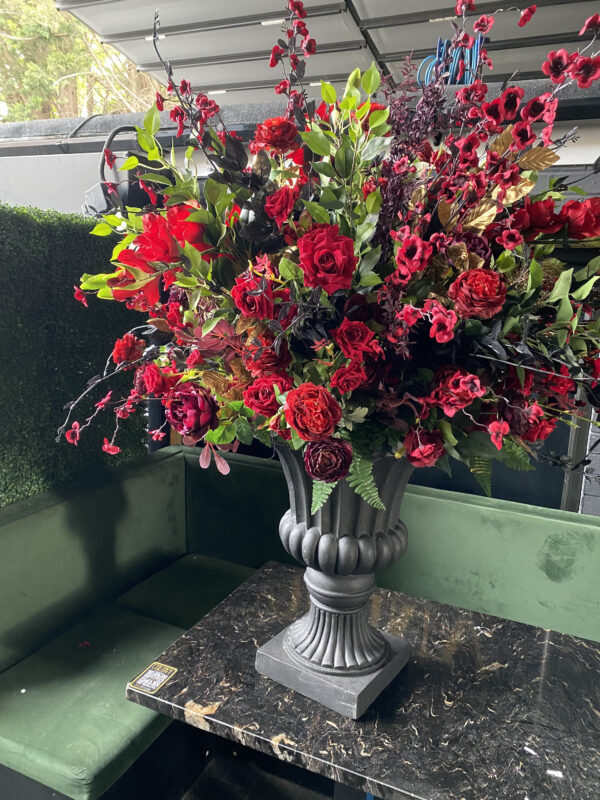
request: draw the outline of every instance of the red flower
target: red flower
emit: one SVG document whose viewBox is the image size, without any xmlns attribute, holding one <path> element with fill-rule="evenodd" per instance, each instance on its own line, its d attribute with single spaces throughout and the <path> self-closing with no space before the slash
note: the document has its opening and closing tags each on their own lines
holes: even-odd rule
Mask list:
<svg viewBox="0 0 600 800">
<path fill-rule="evenodd" d="M 74 298 L 78 301 L 82 303 L 88 309 L 88 304 L 86 294 L 78 287 L 74 285 Z"/>
<path fill-rule="evenodd" d="M 521 118 L 524 122 L 531 123 L 535 122 L 541 119 L 543 115 L 547 112 L 548 106 L 548 101 L 552 94 L 548 92 L 540 96 L 532 98 L 521 111 Z"/>
<path fill-rule="evenodd" d="M 521 121 L 515 124 L 512 130 L 512 136 L 515 143 L 514 147 L 517 149 L 524 149 L 535 142 L 537 136 L 529 123 Z"/>
<path fill-rule="evenodd" d="M 293 387 L 293 380 L 289 375 L 283 374 L 274 374 L 267 376 L 258 378 L 243 391 L 244 402 L 247 407 L 260 414 L 266 417 L 270 417 L 277 413 L 279 409 L 279 403 L 275 394 L 274 388 L 276 384 L 280 394 L 287 392 Z"/>
<path fill-rule="evenodd" d="M 520 18 L 518 24 L 519 27 L 524 27 L 532 18 L 537 9 L 537 5 L 532 5 L 527 8 L 521 11 Z"/>
<path fill-rule="evenodd" d="M 144 384 L 148 393 L 159 396 L 168 393 L 179 381 L 181 374 L 174 372 L 162 372 L 158 366 L 152 363 L 145 367 L 142 375 Z"/>
<path fill-rule="evenodd" d="M 331 387 L 337 389 L 342 395 L 352 391 L 367 383 L 367 375 L 363 367 L 360 363 L 354 362 L 347 366 L 338 368 L 334 373 L 331 379 Z"/>
<path fill-rule="evenodd" d="M 180 94 L 186 96 L 191 94 L 191 85 L 190 81 L 186 79 L 181 79 L 179 89 Z"/>
<path fill-rule="evenodd" d="M 547 59 L 542 65 L 541 69 L 543 73 L 550 77 L 551 81 L 556 84 L 560 84 L 564 83 L 569 65 L 572 57 L 564 48 L 557 51 L 552 51 L 548 53 Z"/>
<path fill-rule="evenodd" d="M 525 204 L 524 209 L 528 217 L 527 223 L 524 227 L 529 228 L 534 234 L 543 233 L 545 234 L 558 232 L 564 226 L 564 221 L 559 214 L 555 214 L 555 206 L 553 198 L 547 198 L 542 201 L 532 202 L 529 198 L 525 198 Z M 533 237 L 527 236 L 528 240 Z"/>
<path fill-rule="evenodd" d="M 284 55 L 284 49 L 278 45 L 275 45 L 272 49 L 270 58 L 269 65 L 272 68 L 276 67 L 278 63 L 282 60 L 282 56 Z"/>
<path fill-rule="evenodd" d="M 517 112 L 521 101 L 524 95 L 524 89 L 517 87 L 508 87 L 503 93 L 500 98 L 500 107 L 504 120 L 512 121 L 516 118 Z"/>
<path fill-rule="evenodd" d="M 507 435 L 510 431 L 510 428 L 507 422 L 496 420 L 491 423 L 488 427 L 488 431 L 490 434 L 492 442 L 500 452 L 503 445 L 503 436 Z"/>
<path fill-rule="evenodd" d="M 111 168 L 113 167 L 116 161 L 117 157 L 110 149 L 104 148 L 103 152 L 105 161 L 108 167 Z"/>
<path fill-rule="evenodd" d="M 533 442 L 545 440 L 554 430 L 557 423 L 555 418 L 548 418 L 541 416 L 543 417 L 533 417 L 534 420 L 526 432 L 521 435 L 521 438 L 526 441 Z"/>
<path fill-rule="evenodd" d="M 317 51 L 316 40 L 307 36 L 302 40 L 301 45 L 302 49 L 305 56 L 309 57 Z"/>
<path fill-rule="evenodd" d="M 299 187 L 294 187 L 284 186 L 267 197 L 265 201 L 265 213 L 274 220 L 280 230 L 290 217 L 296 201 L 299 195 Z"/>
<path fill-rule="evenodd" d="M 274 312 L 273 294 L 271 284 L 266 278 L 258 279 L 246 272 L 236 278 L 235 285 L 231 290 L 231 295 L 237 308 L 241 311 L 243 316 L 258 319 L 272 319 Z"/>
<path fill-rule="evenodd" d="M 403 244 L 396 252 L 395 258 L 397 269 L 390 277 L 391 282 L 397 284 L 402 285 L 408 282 L 413 274 L 426 268 L 433 253 L 433 248 L 431 244 L 422 240 L 418 235 L 409 235 L 403 238 Z"/>
<path fill-rule="evenodd" d="M 506 288 L 499 274 L 489 269 L 478 268 L 465 271 L 451 284 L 448 290 L 448 295 L 454 302 L 455 311 L 463 318 L 477 317 L 483 319 L 491 318 L 501 310 L 504 304 L 506 296 Z"/>
<path fill-rule="evenodd" d="M 165 415 L 171 426 L 184 437 L 187 443 L 195 443 L 202 439 L 209 429 L 216 427 L 217 423 L 217 406 L 215 401 L 208 390 L 201 386 L 189 382 L 173 396 L 163 402 L 166 408 Z"/>
<path fill-rule="evenodd" d="M 274 90 L 276 94 L 280 95 L 283 94 L 287 94 L 290 88 L 290 81 L 284 78 L 280 83 L 276 85 Z"/>
<path fill-rule="evenodd" d="M 179 137 L 182 135 L 185 129 L 186 115 L 184 109 L 180 106 L 175 106 L 169 111 L 169 116 L 172 121 L 177 123 L 177 131 L 176 136 Z"/>
<path fill-rule="evenodd" d="M 246 368 L 255 377 L 281 373 L 291 364 L 291 357 L 286 342 L 282 338 L 278 342 L 278 349 L 274 345 L 275 338 L 271 331 L 266 331 L 247 342 L 242 353 L 242 359 Z"/>
<path fill-rule="evenodd" d="M 300 0 L 288 0 L 288 9 L 292 15 L 294 15 L 302 19 L 306 17 L 306 11 L 303 2 Z"/>
<path fill-rule="evenodd" d="M 286 421 L 297 433 L 299 437 L 307 441 L 314 441 L 327 438 L 333 433 L 342 416 L 341 407 L 330 392 L 324 388 L 311 383 L 305 383 L 288 393 L 284 410 Z"/>
<path fill-rule="evenodd" d="M 512 251 L 518 246 L 523 243 L 523 237 L 519 231 L 509 228 L 504 230 L 500 236 L 496 237 L 496 241 L 506 249 Z"/>
<path fill-rule="evenodd" d="M 590 88 L 593 82 L 600 79 L 600 57 L 595 57 L 577 56 L 571 63 L 568 68 L 568 72 L 571 77 L 577 80 L 578 88 Z"/>
<path fill-rule="evenodd" d="M 340 234 L 338 225 L 320 224 L 315 224 L 298 241 L 300 265 L 304 273 L 304 282 L 307 287 L 322 287 L 329 296 L 340 289 L 349 289 L 355 272 L 358 259 L 354 254 L 354 244 L 351 238 Z"/>
<path fill-rule="evenodd" d="M 74 421 L 70 430 L 66 431 L 65 436 L 66 440 L 71 444 L 77 446 L 80 436 L 80 424 L 76 421 Z"/>
<path fill-rule="evenodd" d="M 475 11 L 475 4 L 474 0 L 457 0 L 455 10 L 456 15 L 461 15 L 467 11 Z"/>
<path fill-rule="evenodd" d="M 112 353 L 112 358 L 115 364 L 120 364 L 124 362 L 133 362 L 141 358 L 146 346 L 145 340 L 136 337 L 132 334 L 128 333 L 116 341 Z"/>
<path fill-rule="evenodd" d="M 577 239 L 583 239 L 598 236 L 600 236 L 600 198 L 589 198 L 584 201 L 570 201 L 565 204 L 560 211 L 558 217 L 561 222 L 561 228 L 564 223 L 567 225 L 567 232 L 570 237 Z"/>
<path fill-rule="evenodd" d="M 266 149 L 281 154 L 289 152 L 296 147 L 298 135 L 298 131 L 295 124 L 290 120 L 285 117 L 275 117 L 268 119 L 257 125 L 252 143 L 255 149 Z"/>
<path fill-rule="evenodd" d="M 469 373 L 463 369 L 456 369 L 451 366 L 438 371 L 435 377 L 436 385 L 427 399 L 429 404 L 439 406 L 447 417 L 451 418 L 460 410 L 466 407 L 485 394 L 486 390 L 481 384 L 478 376 Z"/>
<path fill-rule="evenodd" d="M 156 106 L 158 111 L 163 111 L 164 109 L 164 98 L 157 90 L 156 95 Z"/>
<path fill-rule="evenodd" d="M 111 442 L 105 437 L 103 442 L 102 449 L 105 452 L 111 455 L 118 454 L 122 450 Z"/>
<path fill-rule="evenodd" d="M 346 316 L 342 323 L 338 328 L 331 331 L 331 335 L 334 340 L 347 358 L 361 362 L 367 354 L 377 358 L 383 352 L 377 340 L 373 331 L 369 329 L 365 323 L 361 321 L 350 321 Z"/>
<path fill-rule="evenodd" d="M 454 328 L 458 320 L 458 318 L 455 312 L 442 306 L 436 299 L 429 299 L 425 301 L 424 310 L 428 315 L 431 321 L 430 338 L 434 338 L 439 343 L 446 343 L 450 341 L 454 338 Z"/>
<path fill-rule="evenodd" d="M 404 442 L 404 446 L 406 450 L 406 456 L 408 460 L 413 466 L 420 467 L 431 467 L 441 458 L 445 455 L 445 451 L 443 439 L 441 433 L 436 430 L 432 431 L 422 430 L 418 431 L 412 428 L 407 433 Z"/>
<path fill-rule="evenodd" d="M 284 440 L 289 441 L 291 438 L 291 429 L 283 427 L 283 421 L 282 416 L 279 414 L 270 419 L 268 426 L 270 431 L 282 437 Z"/>
<path fill-rule="evenodd" d="M 307 474 L 314 480 L 330 483 L 336 482 L 344 478 L 348 475 L 353 456 L 352 445 L 341 439 L 329 438 L 323 440 L 310 442 L 305 449 L 304 462 Z"/>
<path fill-rule="evenodd" d="M 587 18 L 582 28 L 579 33 L 579 37 L 589 32 L 596 34 L 600 31 L 600 14 L 595 14 Z"/>
<path fill-rule="evenodd" d="M 204 241 L 205 227 L 203 224 L 191 221 L 188 219 L 192 213 L 197 212 L 198 208 L 184 204 L 169 207 L 166 213 L 166 218 L 170 234 L 177 242 L 182 249 L 186 243 L 193 245 L 198 250 L 202 252 L 211 249 L 212 246 Z"/>
<path fill-rule="evenodd" d="M 172 263 L 180 259 L 179 249 L 173 236 L 168 218 L 156 213 L 149 213 L 142 216 L 143 231 L 132 243 L 135 248 L 135 256 L 147 262 L 152 261 Z M 118 258 L 121 263 L 128 264 L 129 262 L 123 258 L 133 251 L 129 249 L 121 251 Z M 135 263 L 130 266 L 137 266 Z"/>
<path fill-rule="evenodd" d="M 483 14 L 474 24 L 474 31 L 483 34 L 487 34 L 491 29 L 495 22 L 495 18 L 491 14 L 490 16 Z"/>
<path fill-rule="evenodd" d="M 466 137 L 456 140 L 455 143 L 459 150 L 459 162 L 461 167 L 478 166 L 479 160 L 478 149 L 480 145 L 479 137 L 474 132 Z"/>
</svg>

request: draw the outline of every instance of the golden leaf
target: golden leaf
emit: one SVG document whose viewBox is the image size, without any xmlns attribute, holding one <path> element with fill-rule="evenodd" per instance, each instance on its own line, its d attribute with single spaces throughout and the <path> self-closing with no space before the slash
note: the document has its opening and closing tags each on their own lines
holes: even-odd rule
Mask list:
<svg viewBox="0 0 600 800">
<path fill-rule="evenodd" d="M 235 331 L 238 335 L 243 333 L 251 327 L 255 322 L 252 318 L 246 317 L 241 316 L 236 323 L 235 327 Z"/>
<path fill-rule="evenodd" d="M 493 222 L 497 214 L 497 205 L 495 201 L 488 200 L 481 203 L 480 205 L 473 209 L 463 218 L 462 223 L 464 229 L 477 232 L 481 232 L 489 225 Z"/>
<path fill-rule="evenodd" d="M 466 246 L 463 242 L 448 248 L 446 252 L 448 256 L 452 259 L 453 265 L 458 269 L 463 271 L 469 267 L 469 254 Z"/>
<path fill-rule="evenodd" d="M 423 203 L 426 198 L 427 194 L 426 189 L 423 185 L 413 191 L 408 204 L 410 210 L 414 210 L 418 203 Z"/>
<path fill-rule="evenodd" d="M 481 267 L 484 263 L 484 259 L 479 256 L 475 253 L 470 252 L 469 255 L 469 266 L 468 264 L 469 269 L 476 269 Z"/>
<path fill-rule="evenodd" d="M 441 199 L 438 205 L 437 211 L 439 220 L 443 227 L 449 230 L 454 227 L 455 222 L 454 220 L 450 228 L 446 228 L 449 224 L 454 215 L 455 205 L 451 205 L 443 199 Z"/>
<path fill-rule="evenodd" d="M 152 326 L 156 329 L 163 332 L 170 332 L 171 328 L 165 319 L 157 318 L 153 318 L 146 320 L 146 323 Z"/>
<path fill-rule="evenodd" d="M 539 146 L 532 149 L 519 158 L 517 163 L 521 169 L 528 170 L 533 170 L 540 171 L 548 168 L 560 160 L 558 155 L 549 149 L 541 146 Z"/>
<path fill-rule="evenodd" d="M 252 379 L 250 372 L 246 369 L 241 359 L 242 358 L 235 358 L 230 362 L 229 367 L 237 379 L 242 382 L 250 382 Z"/>
<path fill-rule="evenodd" d="M 510 187 L 505 191 L 505 195 L 503 201 L 502 201 L 504 205 L 510 205 L 515 203 L 529 193 L 535 185 L 535 183 L 524 178 L 518 185 Z M 497 197 L 501 187 L 496 187 L 491 195 L 495 198 Z"/>
<path fill-rule="evenodd" d="M 229 380 L 215 370 L 204 370 L 201 375 L 201 380 L 204 386 L 222 396 L 229 386 Z"/>
<path fill-rule="evenodd" d="M 512 136 L 513 124 L 507 126 L 503 132 L 492 142 L 490 144 L 490 150 L 502 154 L 506 152 L 514 140 Z"/>
</svg>

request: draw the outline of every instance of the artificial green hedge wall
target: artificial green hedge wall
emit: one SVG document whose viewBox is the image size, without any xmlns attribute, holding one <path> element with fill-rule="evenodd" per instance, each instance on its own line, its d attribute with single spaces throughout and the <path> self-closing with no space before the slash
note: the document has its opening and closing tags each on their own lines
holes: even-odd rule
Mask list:
<svg viewBox="0 0 600 800">
<path fill-rule="evenodd" d="M 84 217 L 30 208 L 17 208 L 0 205 L 0 507 L 82 478 L 97 476 L 111 466 L 144 454 L 144 420 L 139 413 L 123 424 L 118 442 L 124 453 L 111 457 L 101 452 L 102 438 L 112 432 L 113 414 L 106 412 L 99 425 L 85 431 L 77 448 L 65 442 L 55 443 L 56 431 L 64 419 L 64 404 L 80 395 L 89 379 L 102 371 L 115 339 L 137 323 L 135 315 L 119 304 L 89 299 L 89 310 L 73 299 L 73 288 L 82 273 L 106 271 L 113 244 L 105 239 L 88 235 L 94 223 Z M 108 390 L 102 387 L 96 389 L 90 404 L 76 414 L 75 418 L 83 422 L 93 404 Z"/>
</svg>

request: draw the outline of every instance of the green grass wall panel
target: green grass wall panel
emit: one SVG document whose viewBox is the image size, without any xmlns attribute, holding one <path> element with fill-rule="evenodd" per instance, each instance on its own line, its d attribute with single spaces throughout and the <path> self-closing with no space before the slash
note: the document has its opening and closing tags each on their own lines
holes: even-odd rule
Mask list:
<svg viewBox="0 0 600 800">
<path fill-rule="evenodd" d="M 182 457 L 172 453 L 157 453 L 139 466 L 122 467 L 98 486 L 85 483 L 14 504 L 0 511 L 0 670 L 24 657 L 78 620 L 89 610 L 114 598 L 185 552 L 184 479 Z"/>
</svg>

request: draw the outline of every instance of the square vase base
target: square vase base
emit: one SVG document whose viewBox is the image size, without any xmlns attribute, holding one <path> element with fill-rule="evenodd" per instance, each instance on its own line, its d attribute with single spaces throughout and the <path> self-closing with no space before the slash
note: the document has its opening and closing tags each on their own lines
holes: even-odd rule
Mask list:
<svg viewBox="0 0 600 800">
<path fill-rule="evenodd" d="M 339 676 L 312 671 L 299 665 L 288 656 L 283 647 L 284 638 L 286 631 L 284 630 L 257 650 L 255 665 L 257 672 L 320 703 L 346 717 L 358 719 L 407 663 L 409 656 L 409 646 L 405 639 L 382 632 L 390 647 L 390 659 L 380 668 L 371 674 L 352 676 Z"/>
</svg>

